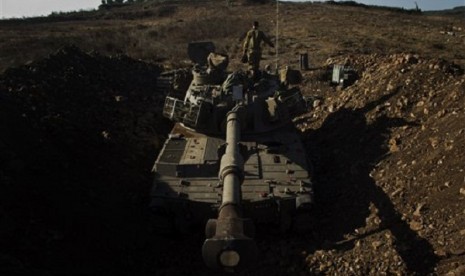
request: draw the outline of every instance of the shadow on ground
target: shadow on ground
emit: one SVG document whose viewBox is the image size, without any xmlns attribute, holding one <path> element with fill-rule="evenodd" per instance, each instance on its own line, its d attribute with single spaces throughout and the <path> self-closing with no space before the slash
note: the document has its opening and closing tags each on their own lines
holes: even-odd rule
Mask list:
<svg viewBox="0 0 465 276">
<path fill-rule="evenodd" d="M 395 239 L 394 247 L 404 262 L 410 273 L 426 274 L 432 272 L 438 260 L 430 243 L 422 238 L 403 221 L 400 214 L 389 197 L 377 183 L 370 177 L 370 173 L 378 162 L 389 154 L 388 143 L 391 128 L 412 124 L 400 118 L 390 118 L 383 115 L 368 125 L 365 114 L 396 94 L 392 93 L 368 104 L 364 107 L 356 109 L 342 108 L 328 116 L 320 128 L 311 130 L 304 134 L 308 148 L 312 155 L 317 157 L 315 161 L 317 186 L 315 189 L 317 201 L 317 224 L 315 228 L 315 240 L 319 248 L 330 249 L 338 249 L 334 242 L 344 240 L 344 234 L 354 233 L 354 229 L 366 226 L 366 219 L 370 214 L 370 205 L 374 205 L 378 210 L 378 215 L 381 220 L 380 226 L 371 233 L 386 229 L 390 230 Z M 345 244 L 343 250 L 349 250 L 353 245 L 353 241 Z"/>
</svg>

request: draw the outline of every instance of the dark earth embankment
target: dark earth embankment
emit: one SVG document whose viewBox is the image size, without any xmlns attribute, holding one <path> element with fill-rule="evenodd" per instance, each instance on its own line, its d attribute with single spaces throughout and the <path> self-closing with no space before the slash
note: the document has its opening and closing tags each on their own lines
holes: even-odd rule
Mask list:
<svg viewBox="0 0 465 276">
<path fill-rule="evenodd" d="M 117 271 L 128 264 L 133 247 L 141 246 L 138 242 L 138 235 L 148 229 L 141 229 L 140 221 L 145 220 L 146 201 L 152 180 L 150 172 L 151 165 L 171 124 L 160 117 L 159 107 L 164 98 L 156 93 L 156 77 L 162 71 L 159 67 L 122 56 L 111 58 L 93 54 L 87 54 L 74 47 L 67 47 L 43 60 L 15 69 L 7 70 L 0 78 L 1 131 L 0 144 L 1 155 L 0 166 L 1 193 L 0 198 L 1 233 L 0 238 L 0 265 L 2 273 L 23 272 L 35 272 L 76 273 Z"/>
</svg>

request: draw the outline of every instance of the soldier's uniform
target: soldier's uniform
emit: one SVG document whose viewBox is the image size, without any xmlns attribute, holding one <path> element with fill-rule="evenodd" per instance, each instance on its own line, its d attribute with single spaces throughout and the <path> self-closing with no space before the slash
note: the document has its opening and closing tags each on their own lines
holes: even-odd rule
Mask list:
<svg viewBox="0 0 465 276">
<path fill-rule="evenodd" d="M 254 22 L 254 28 L 247 32 L 243 47 L 244 54 L 246 54 L 248 59 L 249 69 L 255 72 L 259 70 L 259 65 L 261 58 L 262 54 L 261 47 L 261 43 L 264 42 L 270 46 L 270 47 L 274 47 L 274 45 L 269 38 L 265 35 L 263 31 L 258 30 L 258 23 Z"/>
</svg>

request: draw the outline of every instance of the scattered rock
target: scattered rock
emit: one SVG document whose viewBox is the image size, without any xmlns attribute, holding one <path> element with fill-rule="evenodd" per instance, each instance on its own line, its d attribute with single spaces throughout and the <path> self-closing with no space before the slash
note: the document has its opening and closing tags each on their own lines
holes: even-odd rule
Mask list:
<svg viewBox="0 0 465 276">
<path fill-rule="evenodd" d="M 333 113 L 335 110 L 335 108 L 333 104 L 330 104 L 328 107 L 328 112 Z"/>
<path fill-rule="evenodd" d="M 443 248 L 439 248 L 441 249 L 437 249 L 434 253 L 438 256 L 440 257 L 444 257 L 448 256 L 448 255 L 445 249 Z"/>
<path fill-rule="evenodd" d="M 392 137 L 389 141 L 389 148 L 390 152 L 398 152 L 399 150 L 398 143 L 397 139 L 393 138 Z"/>
<path fill-rule="evenodd" d="M 451 255 L 460 256 L 465 254 L 465 248 L 454 248 L 454 247 L 449 249 L 449 252 Z"/>
<path fill-rule="evenodd" d="M 374 241 L 373 243 L 372 241 L 372 246 L 374 250 L 377 250 L 383 243 L 380 241 Z"/>
<path fill-rule="evenodd" d="M 446 273 L 446 276 L 460 276 L 465 275 L 465 265 L 461 265 L 463 266 L 460 266 Z"/>
<path fill-rule="evenodd" d="M 419 203 L 421 204 L 418 204 L 413 214 L 416 217 L 421 217 L 421 210 L 424 205 L 424 203 Z"/>
<path fill-rule="evenodd" d="M 439 143 L 439 139 L 436 137 L 431 137 L 433 138 L 429 138 L 430 143 L 433 148 L 436 149 L 438 147 Z"/>
<path fill-rule="evenodd" d="M 415 231 L 419 231 L 419 230 L 423 229 L 423 223 L 420 221 L 414 220 L 409 223 L 410 228 Z"/>
</svg>

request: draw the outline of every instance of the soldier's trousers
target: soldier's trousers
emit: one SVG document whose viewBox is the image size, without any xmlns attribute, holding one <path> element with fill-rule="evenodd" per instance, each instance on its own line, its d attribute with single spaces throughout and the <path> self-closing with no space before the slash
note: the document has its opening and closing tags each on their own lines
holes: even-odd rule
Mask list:
<svg viewBox="0 0 465 276">
<path fill-rule="evenodd" d="M 259 66 L 262 54 L 258 51 L 251 51 L 249 52 L 248 53 L 248 69 L 250 70 L 257 71 L 259 70 Z"/>
</svg>

